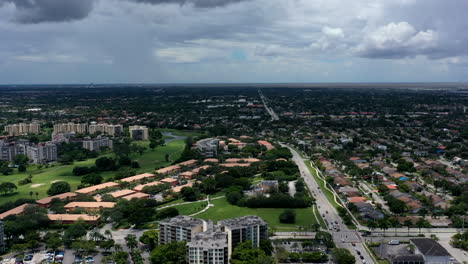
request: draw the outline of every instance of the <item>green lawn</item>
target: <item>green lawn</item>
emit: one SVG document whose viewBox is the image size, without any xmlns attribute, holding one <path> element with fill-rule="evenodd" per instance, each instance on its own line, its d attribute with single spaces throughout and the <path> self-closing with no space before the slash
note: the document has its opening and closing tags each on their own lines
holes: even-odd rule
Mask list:
<svg viewBox="0 0 468 264">
<path fill-rule="evenodd" d="M 335 208 L 341 207 L 335 202 L 334 195 L 332 192 L 325 188 L 325 184 L 323 180 L 320 179 L 317 175 L 315 171 L 315 169 L 313 169 L 309 161 L 305 161 L 306 165 L 316 181 L 320 187 L 321 191 L 324 193 L 327 198 Z"/>
<path fill-rule="evenodd" d="M 69 165 L 63 165 L 57 164 L 52 167 L 39 169 L 37 165 L 28 166 L 28 170 L 24 173 L 18 173 L 15 169 L 15 174 L 6 176 L 0 175 L 0 182 L 12 182 L 16 184 L 18 188 L 17 193 L 9 196 L 0 196 L 0 204 L 22 198 L 31 198 L 30 191 L 39 193 L 37 197 L 38 199 L 48 196 L 46 193 L 50 185 L 55 181 L 66 181 L 72 186 L 73 191 L 80 183 L 82 177 L 73 176 L 72 171 L 75 166 L 92 166 L 96 159 L 89 159 L 84 161 L 79 162 Z M 177 140 L 169 143 L 165 146 L 158 147 L 154 150 L 148 149 L 142 155 L 134 154 L 131 158 L 138 161 L 141 167 L 137 171 L 137 173 L 149 172 L 153 172 L 156 167 L 166 166 L 179 157 L 185 146 L 184 140 Z M 31 173 L 33 176 L 32 183 L 27 185 L 19 186 L 18 181 L 27 177 Z M 106 179 L 113 176 L 116 172 L 111 171 L 100 174 Z M 164 161 L 166 153 L 169 154 L 169 162 Z M 144 145 L 150 142 L 143 142 L 138 143 Z M 32 198 L 36 198 L 35 193 Z"/>
<path fill-rule="evenodd" d="M 204 134 L 198 131 L 189 130 L 185 130 L 167 129 L 159 129 L 160 132 L 170 132 L 174 135 L 178 136 L 195 137 L 203 135 Z"/>
<path fill-rule="evenodd" d="M 225 198 L 224 198 L 211 201 L 215 205 L 203 213 L 196 216 L 197 218 L 208 219 L 215 221 L 249 215 L 256 215 L 264 219 L 272 227 L 278 231 L 291 231 L 300 230 L 299 227 L 312 229 L 312 225 L 316 223 L 316 221 L 311 208 L 307 208 L 295 209 L 296 213 L 296 224 L 284 224 L 279 222 L 279 215 L 285 210 L 280 208 L 260 208 L 256 209 L 244 207 L 240 207 L 229 204 Z"/>
<path fill-rule="evenodd" d="M 199 201 L 201 202 L 197 202 L 189 204 L 175 206 L 172 208 L 176 208 L 179 212 L 180 215 L 190 215 L 198 212 L 202 210 L 207 206 L 207 202 L 205 201 Z"/>
</svg>

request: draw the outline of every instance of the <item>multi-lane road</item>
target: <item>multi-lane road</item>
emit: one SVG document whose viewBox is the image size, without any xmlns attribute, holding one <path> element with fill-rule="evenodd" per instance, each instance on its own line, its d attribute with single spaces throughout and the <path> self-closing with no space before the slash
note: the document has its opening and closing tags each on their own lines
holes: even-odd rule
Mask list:
<svg viewBox="0 0 468 264">
<path fill-rule="evenodd" d="M 269 114 L 271 116 L 271 120 L 274 121 L 279 120 L 279 118 L 278 116 L 272 108 L 268 106 L 267 101 L 267 99 L 263 94 L 259 88 L 258 91 L 263 104 L 266 110 Z"/>
<path fill-rule="evenodd" d="M 357 263 L 375 263 L 374 260 L 369 253 L 364 247 L 363 239 L 357 231 L 348 228 L 343 222 L 337 211 L 329 201 L 321 190 L 318 184 L 309 170 L 304 160 L 296 150 L 286 145 L 282 145 L 288 147 L 293 155 L 293 160 L 298 166 L 305 183 L 315 198 L 319 213 L 326 222 L 330 232 L 332 235 L 338 248 L 347 248 L 356 257 Z M 363 259 L 360 259 L 362 255 Z"/>
</svg>

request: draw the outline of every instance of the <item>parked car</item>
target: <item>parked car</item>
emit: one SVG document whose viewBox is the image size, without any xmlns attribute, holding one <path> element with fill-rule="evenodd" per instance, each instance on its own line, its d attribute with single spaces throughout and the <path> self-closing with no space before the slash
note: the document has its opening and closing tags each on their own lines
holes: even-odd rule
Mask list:
<svg viewBox="0 0 468 264">
<path fill-rule="evenodd" d="M 398 240 L 392 240 L 387 244 L 392 245 L 399 245 L 400 243 L 400 241 Z"/>
<path fill-rule="evenodd" d="M 86 257 L 86 263 L 94 263 L 94 258 L 90 256 Z"/>
</svg>

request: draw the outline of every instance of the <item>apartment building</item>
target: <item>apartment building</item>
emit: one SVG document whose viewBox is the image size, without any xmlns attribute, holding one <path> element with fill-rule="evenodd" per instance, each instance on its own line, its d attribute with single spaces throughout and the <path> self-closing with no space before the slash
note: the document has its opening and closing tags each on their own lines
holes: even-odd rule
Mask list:
<svg viewBox="0 0 468 264">
<path fill-rule="evenodd" d="M 39 164 L 44 164 L 50 162 L 57 161 L 58 156 L 57 153 L 57 147 L 54 143 L 50 142 L 42 142 L 35 145 L 33 145 L 27 146 L 26 150 L 26 154 L 30 160 L 34 163 Z"/>
<path fill-rule="evenodd" d="M 95 134 L 99 132 L 103 134 L 108 134 L 106 135 L 118 137 L 122 135 L 123 133 L 123 126 L 121 125 L 114 125 L 105 123 L 101 124 L 98 124 L 94 122 L 92 122 L 89 126 L 89 133 L 91 134 Z"/>
<path fill-rule="evenodd" d="M 234 248 L 240 243 L 247 241 L 251 241 L 253 247 L 260 247 L 260 241 L 263 240 L 268 239 L 268 224 L 261 218 L 257 216 L 251 215 L 242 217 L 231 219 L 222 220 L 218 222 L 218 226 L 220 226 L 221 230 L 227 233 L 228 241 L 228 253 L 229 257 L 230 257 Z"/>
<path fill-rule="evenodd" d="M 78 123 L 68 122 L 70 123 L 55 124 L 53 128 L 53 132 L 54 134 L 59 133 L 68 133 L 73 132 L 79 134 L 84 134 L 88 133 L 88 124 L 86 123 Z"/>
<path fill-rule="evenodd" d="M 197 150 L 203 157 L 210 158 L 216 157 L 218 155 L 219 141 L 218 139 L 212 138 L 208 138 L 200 140 L 196 143 L 197 149 Z"/>
<path fill-rule="evenodd" d="M 180 215 L 173 218 L 159 222 L 159 243 L 160 245 L 169 243 L 177 241 L 186 241 L 190 242 L 192 238 L 192 235 L 208 230 L 208 222 L 204 220 L 199 219 L 184 215 Z"/>
<path fill-rule="evenodd" d="M 149 139 L 149 135 L 148 128 L 145 126 L 141 126 L 135 125 L 137 126 L 130 126 L 129 129 L 130 137 L 135 140 L 147 140 Z"/>
<path fill-rule="evenodd" d="M 87 149 L 91 151 L 95 151 L 99 152 L 103 147 L 107 147 L 111 149 L 112 149 L 113 145 L 113 141 L 110 139 L 106 137 L 104 137 L 98 136 L 97 138 L 93 139 L 87 138 L 89 139 L 84 139 L 82 142 L 83 148 Z"/>
<path fill-rule="evenodd" d="M 191 241 L 187 243 L 187 263 L 192 264 L 229 264 L 228 250 L 228 246 L 227 233 L 218 230 L 216 231 L 209 231 L 198 233 L 193 236 Z"/>
<path fill-rule="evenodd" d="M 25 134 L 39 134 L 40 132 L 40 124 L 36 123 L 28 123 L 30 124 L 24 123 L 18 123 L 20 124 L 16 124 L 8 125 L 4 127 L 4 131 L 8 133 L 9 136 L 17 136 Z"/>
<path fill-rule="evenodd" d="M 13 142 L 8 142 L 1 140 L 0 141 L 0 160 L 13 161 L 16 155 L 22 154 L 26 155 L 26 149 L 29 144 L 29 140 L 20 140 Z"/>
</svg>

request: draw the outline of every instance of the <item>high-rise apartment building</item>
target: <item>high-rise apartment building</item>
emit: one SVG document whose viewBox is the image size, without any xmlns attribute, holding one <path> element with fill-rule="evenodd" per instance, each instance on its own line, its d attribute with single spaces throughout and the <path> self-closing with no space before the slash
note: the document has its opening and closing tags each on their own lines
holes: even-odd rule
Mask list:
<svg viewBox="0 0 468 264">
<path fill-rule="evenodd" d="M 29 123 L 31 124 L 24 123 L 20 123 L 18 124 L 6 125 L 3 130 L 7 132 L 9 136 L 15 136 L 27 134 L 39 134 L 40 132 L 40 124 L 36 123 Z"/>
<path fill-rule="evenodd" d="M 207 230 L 208 226 L 208 222 L 200 219 L 193 218 L 189 216 L 181 215 L 172 218 L 164 221 L 160 221 L 159 226 L 159 243 L 160 245 L 169 243 L 177 241 L 191 241 L 192 237 L 195 233 L 199 233 Z"/>
<path fill-rule="evenodd" d="M 88 124 L 84 123 L 78 123 L 68 122 L 70 123 L 55 124 L 53 130 L 54 133 L 68 133 L 72 132 L 80 134 L 84 134 L 88 133 Z"/>
<path fill-rule="evenodd" d="M 57 161 L 57 147 L 54 143 L 50 142 L 42 142 L 36 145 L 27 146 L 26 152 L 28 157 L 33 163 L 42 164 L 49 162 L 56 161 Z"/>
<path fill-rule="evenodd" d="M 219 140 L 215 138 L 207 138 L 205 139 L 200 140 L 196 143 L 197 149 L 197 150 L 203 157 L 210 158 L 218 156 Z"/>
<path fill-rule="evenodd" d="M 148 129 L 146 126 L 130 126 L 129 128 L 130 136 L 132 139 L 137 140 L 148 140 L 149 136 Z"/>
<path fill-rule="evenodd" d="M 29 140 L 20 140 L 13 142 L 6 142 L 2 140 L 0 142 L 0 160 L 13 161 L 16 155 L 22 154 L 26 155 L 26 148 L 29 144 Z"/>
<path fill-rule="evenodd" d="M 229 264 L 228 250 L 228 246 L 227 233 L 217 230 L 219 231 L 209 231 L 198 233 L 193 236 L 191 241 L 187 243 L 187 263 L 192 264 Z"/>
<path fill-rule="evenodd" d="M 84 139 L 82 143 L 83 144 L 83 148 L 87 149 L 91 151 L 95 151 L 99 152 L 100 151 L 102 147 L 107 147 L 111 149 L 112 149 L 113 145 L 113 141 L 110 139 L 106 137 L 104 137 L 98 136 L 97 138 L 93 139 Z"/>
<path fill-rule="evenodd" d="M 227 233 L 228 241 L 228 253 L 230 257 L 234 248 L 240 243 L 246 241 L 251 241 L 253 247 L 260 247 L 260 241 L 263 240 L 268 239 L 268 224 L 261 218 L 257 216 L 251 215 L 242 217 L 231 219 L 222 220 L 218 222 L 218 226 L 220 226 L 221 230 Z"/>
<path fill-rule="evenodd" d="M 94 122 L 89 125 L 89 133 L 91 134 L 95 134 L 99 132 L 103 134 L 106 134 L 112 136 L 118 137 L 122 135 L 123 133 L 123 126 L 121 125 L 115 125 L 103 123 L 104 124 L 97 124 Z"/>
</svg>

